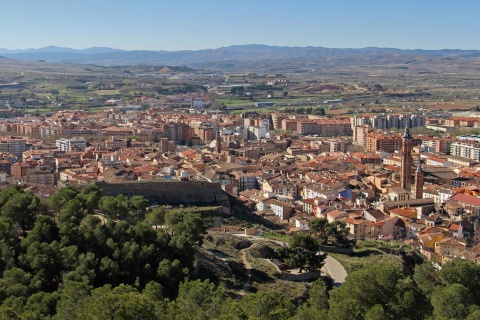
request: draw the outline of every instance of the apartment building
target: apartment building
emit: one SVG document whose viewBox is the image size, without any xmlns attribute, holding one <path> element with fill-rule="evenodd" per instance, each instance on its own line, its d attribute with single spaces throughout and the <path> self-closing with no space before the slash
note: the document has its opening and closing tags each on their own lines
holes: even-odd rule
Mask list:
<svg viewBox="0 0 480 320">
<path fill-rule="evenodd" d="M 22 137 L 15 137 L 13 136 L 7 139 L 8 148 L 8 152 L 14 153 L 13 154 L 18 157 L 21 157 L 23 152 L 27 150 L 26 144 L 26 140 Z"/>
<path fill-rule="evenodd" d="M 344 136 L 351 135 L 352 132 L 350 122 L 348 119 L 319 119 L 317 120 L 306 120 L 297 122 L 297 132 L 302 135 L 315 135 L 328 137 L 337 136 Z"/>
<path fill-rule="evenodd" d="M 82 151 L 86 149 L 86 140 L 82 137 L 74 137 L 72 138 L 63 138 L 56 140 L 56 145 L 59 150 L 59 151 L 63 151 L 68 152 L 81 150 Z"/>
<path fill-rule="evenodd" d="M 365 145 L 366 143 L 367 137 L 369 133 L 373 131 L 374 130 L 370 127 L 366 125 L 361 125 L 359 126 L 355 126 L 353 129 L 353 144 L 361 145 Z"/>
<path fill-rule="evenodd" d="M 450 150 L 450 154 L 454 156 L 465 157 L 463 158 L 473 159 L 479 161 L 480 159 L 480 143 L 475 141 L 465 140 L 461 140 L 463 141 L 456 141 L 451 143 Z"/>
<path fill-rule="evenodd" d="M 392 153 L 398 150 L 401 150 L 402 146 L 402 140 L 401 136 L 396 134 L 394 135 L 388 135 L 376 133 L 371 133 L 367 135 L 366 142 L 366 152 L 372 152 L 383 151 L 387 152 Z"/>
<path fill-rule="evenodd" d="M 109 150 L 115 150 L 125 148 L 127 147 L 127 142 L 129 142 L 125 139 L 122 139 L 113 137 L 109 138 L 111 139 L 105 140 L 105 147 Z"/>
</svg>

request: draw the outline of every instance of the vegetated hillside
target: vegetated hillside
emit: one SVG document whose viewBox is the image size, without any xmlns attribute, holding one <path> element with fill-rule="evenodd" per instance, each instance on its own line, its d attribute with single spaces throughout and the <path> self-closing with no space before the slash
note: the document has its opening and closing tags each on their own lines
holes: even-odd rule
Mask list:
<svg viewBox="0 0 480 320">
<path fill-rule="evenodd" d="M 247 240 L 235 240 L 226 236 L 207 238 L 202 267 L 195 270 L 195 253 L 204 240 L 205 228 L 202 218 L 195 213 L 159 208 L 146 212 L 147 202 L 142 196 L 102 196 L 98 187 L 85 186 L 81 191 L 69 187 L 61 189 L 47 202 L 43 202 L 30 191 L 23 190 L 16 186 L 0 191 L 0 319 L 143 319 L 179 320 L 228 319 L 264 319 L 268 320 L 297 319 L 478 319 L 480 315 L 480 266 L 473 261 L 459 259 L 449 262 L 439 271 L 428 263 L 416 266 L 413 272 L 407 272 L 395 262 L 379 261 L 364 268 L 355 261 L 348 262 L 356 265 L 340 288 L 329 290 L 322 278 L 310 284 L 294 287 L 273 281 L 272 264 L 265 264 L 262 257 L 274 254 L 273 250 L 262 244 L 253 244 Z M 207 269 L 224 279 L 230 279 L 230 289 L 243 291 L 238 299 L 231 299 L 223 289 L 208 281 L 195 280 L 195 275 Z M 296 300 L 298 289 L 308 289 L 305 295 Z M 294 237 L 312 241 L 310 234 L 301 234 Z M 305 251 L 293 249 L 294 242 L 289 242 L 294 256 Z M 250 293 L 252 283 L 259 292 Z M 296 259 L 288 263 L 305 263 Z M 316 253 L 308 258 L 317 260 Z M 362 253 L 372 255 L 372 249 Z M 212 268 L 205 268 L 209 263 L 213 264 Z"/>
<path fill-rule="evenodd" d="M 53 46 L 39 49 L 17 50 L 0 49 L 0 54 L 10 58 L 25 60 L 41 60 L 65 63 L 105 65 L 172 65 L 177 66 L 181 65 L 199 68 L 210 68 L 228 71 L 251 70 L 259 69 L 264 70 L 283 70 L 305 68 L 327 68 L 353 66 L 390 65 L 397 64 L 410 65 L 420 62 L 432 63 L 449 61 L 449 64 L 455 63 L 459 58 L 461 61 L 475 59 L 480 56 L 480 51 L 472 50 L 404 50 L 389 48 L 376 48 L 344 49 L 317 47 L 287 47 L 260 45 L 237 45 L 213 49 L 182 51 L 163 51 L 141 50 L 130 51 L 107 48 L 91 48 L 80 50 L 61 48 Z"/>
</svg>

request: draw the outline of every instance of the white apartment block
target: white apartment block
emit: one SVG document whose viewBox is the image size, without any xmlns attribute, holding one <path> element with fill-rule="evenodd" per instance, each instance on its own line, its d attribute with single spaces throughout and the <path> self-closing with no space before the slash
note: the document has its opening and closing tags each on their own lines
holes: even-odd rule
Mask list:
<svg viewBox="0 0 480 320">
<path fill-rule="evenodd" d="M 82 137 L 74 137 L 72 138 L 63 138 L 56 140 L 56 145 L 60 152 L 61 151 L 70 152 L 76 150 L 82 150 L 82 151 L 86 149 L 86 140 Z"/>
</svg>

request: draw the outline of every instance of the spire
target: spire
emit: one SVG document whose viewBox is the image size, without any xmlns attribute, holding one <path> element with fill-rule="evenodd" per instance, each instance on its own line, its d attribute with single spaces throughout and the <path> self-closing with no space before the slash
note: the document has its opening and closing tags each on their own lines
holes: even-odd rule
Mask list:
<svg viewBox="0 0 480 320">
<path fill-rule="evenodd" d="M 405 128 L 405 131 L 402 137 L 404 139 L 412 139 L 412 136 L 410 135 L 408 123 Z"/>
<path fill-rule="evenodd" d="M 418 164 L 416 170 L 417 173 L 423 172 L 421 165 L 421 162 L 420 155 L 419 153 L 418 160 Z"/>
</svg>

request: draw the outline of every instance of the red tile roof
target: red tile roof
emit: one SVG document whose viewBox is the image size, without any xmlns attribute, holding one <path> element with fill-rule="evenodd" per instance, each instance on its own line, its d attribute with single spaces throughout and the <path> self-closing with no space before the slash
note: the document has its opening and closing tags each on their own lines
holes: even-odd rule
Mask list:
<svg viewBox="0 0 480 320">
<path fill-rule="evenodd" d="M 476 206 L 480 206 L 480 198 L 475 196 L 467 195 L 461 193 L 457 193 L 450 198 L 451 200 L 455 200 L 460 202 Z"/>
</svg>

